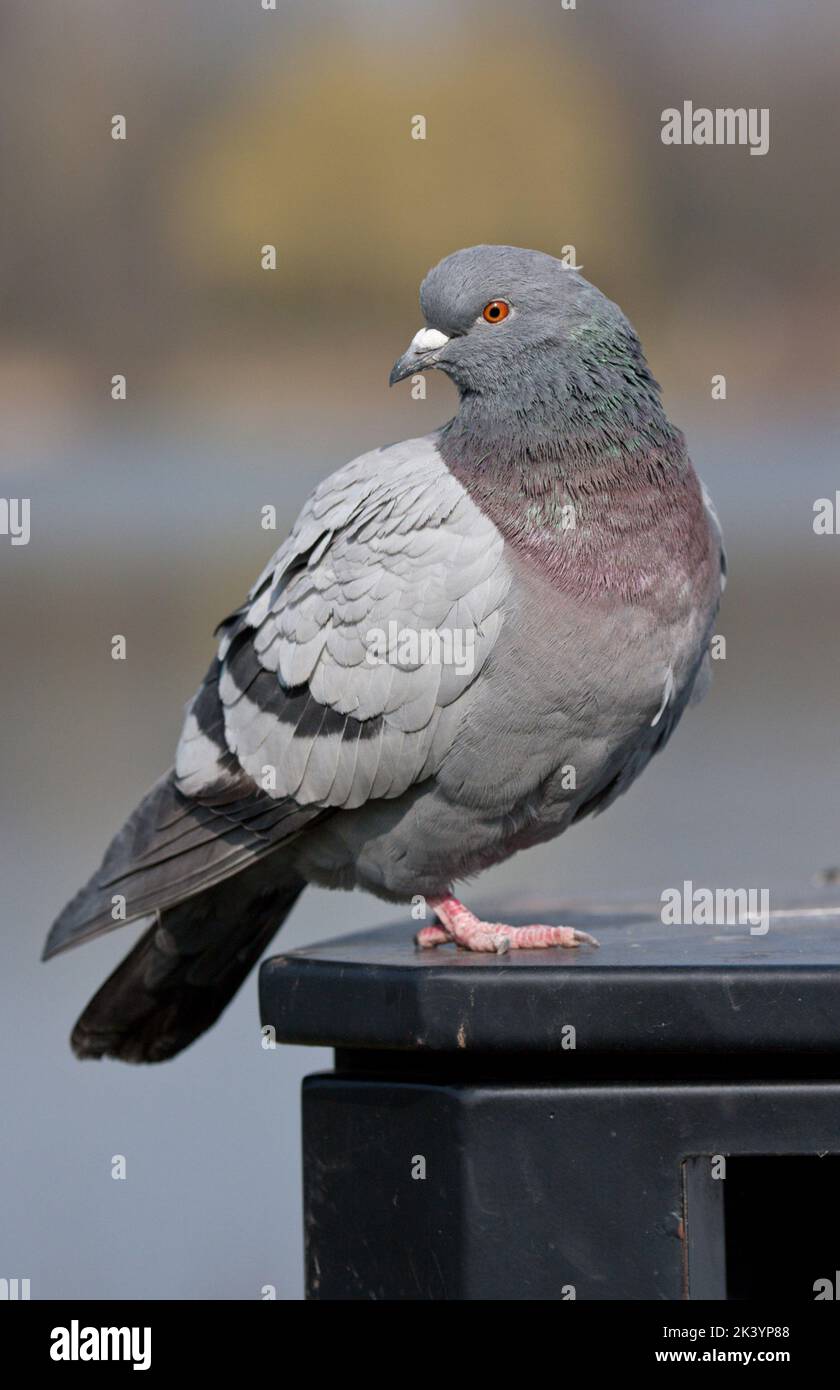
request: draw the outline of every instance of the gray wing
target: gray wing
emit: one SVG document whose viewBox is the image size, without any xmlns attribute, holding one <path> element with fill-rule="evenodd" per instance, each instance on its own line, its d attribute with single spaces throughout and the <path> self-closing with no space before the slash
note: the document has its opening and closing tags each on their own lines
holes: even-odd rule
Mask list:
<svg viewBox="0 0 840 1390">
<path fill-rule="evenodd" d="M 366 454 L 323 482 L 306 505 L 291 535 L 272 558 L 243 607 L 222 624 L 219 654 L 188 711 L 174 769 L 147 796 L 112 842 L 98 871 L 55 921 L 47 945 L 48 955 L 127 921 L 165 910 L 243 871 L 337 807 L 355 807 L 372 797 L 394 797 L 433 772 L 448 749 L 463 708 L 462 701 L 488 657 L 501 623 L 500 607 L 510 582 L 501 537 L 448 472 L 430 437 Z M 469 660 L 453 664 L 397 651 L 400 632 L 457 632 L 469 635 Z M 111 914 L 117 894 L 124 900 L 124 918 Z"/>
<path fill-rule="evenodd" d="M 369 799 L 398 797 L 413 783 L 431 775 L 448 749 L 461 713 L 459 702 L 485 664 L 501 625 L 501 606 L 510 581 L 502 537 L 445 467 L 431 436 L 377 450 L 354 461 L 322 483 L 305 506 L 288 540 L 279 548 L 252 590 L 247 603 L 222 625 L 218 674 L 218 717 L 211 732 L 205 687 L 188 713 L 176 760 L 177 785 L 183 794 L 202 801 L 241 796 L 245 784 L 301 806 L 355 808 Z"/>
<path fill-rule="evenodd" d="M 229 799 L 218 805 L 203 804 L 182 796 L 169 773 L 153 787 L 113 839 L 98 870 L 64 908 L 50 930 L 44 952 L 44 958 L 127 923 L 162 912 L 237 875 L 292 838 L 321 814 L 313 808 L 301 808 L 290 802 L 276 802 L 252 789 L 237 800 Z M 122 909 L 115 912 L 115 905 L 121 901 Z"/>
</svg>

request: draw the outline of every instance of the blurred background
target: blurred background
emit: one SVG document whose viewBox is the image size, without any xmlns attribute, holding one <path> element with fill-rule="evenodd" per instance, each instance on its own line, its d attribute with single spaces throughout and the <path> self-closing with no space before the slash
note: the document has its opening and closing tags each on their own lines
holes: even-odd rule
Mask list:
<svg viewBox="0 0 840 1390">
<path fill-rule="evenodd" d="M 0 28 L 2 175 L 0 366 L 3 496 L 31 498 L 31 543 L 0 542 L 2 596 L 3 906 L 0 1276 L 31 1279 L 32 1298 L 259 1298 L 265 1284 L 292 1300 L 302 1289 L 298 1089 L 303 1074 L 331 1065 L 325 1050 L 261 1050 L 254 975 L 214 1030 L 180 1058 L 156 1070 L 76 1063 L 66 1041 L 78 1011 L 137 935 L 130 927 L 42 967 L 38 959 L 50 920 L 96 865 L 110 835 L 171 760 L 183 711 L 213 652 L 213 625 L 238 603 L 319 478 L 363 450 L 433 428 L 454 411 L 453 387 L 433 373 L 425 402 L 386 386 L 390 366 L 420 324 L 416 288 L 441 255 L 476 242 L 508 242 L 556 253 L 571 243 L 586 274 L 629 313 L 724 521 L 732 575 L 718 629 L 728 640 L 713 691 L 625 800 L 562 839 L 483 876 L 469 901 L 488 912 L 590 894 L 657 898 L 665 885 L 797 887 L 840 857 L 839 538 L 813 535 L 813 502 L 840 487 L 837 436 L 840 103 L 836 83 L 840 14 L 833 0 L 580 0 L 572 12 L 555 0 L 309 0 L 264 11 L 256 0 L 5 0 Z M 661 110 L 683 104 L 770 108 L 770 151 L 661 145 Z M 372 899 L 307 891 L 283 933 L 284 949 L 390 919 L 394 910 Z M 277 271 L 260 269 L 260 247 L 277 245 Z M 111 660 L 111 636 L 126 635 L 128 660 Z M 111 376 L 127 376 L 127 400 L 111 401 Z M 277 535 L 260 528 L 264 505 L 277 507 Z M 113 1154 L 126 1155 L 127 1181 L 110 1178 Z M 112 115 L 126 116 L 127 140 L 111 140 Z M 426 141 L 410 138 L 412 115 L 427 118 Z M 712 375 L 726 375 L 727 399 L 712 400 Z"/>
</svg>

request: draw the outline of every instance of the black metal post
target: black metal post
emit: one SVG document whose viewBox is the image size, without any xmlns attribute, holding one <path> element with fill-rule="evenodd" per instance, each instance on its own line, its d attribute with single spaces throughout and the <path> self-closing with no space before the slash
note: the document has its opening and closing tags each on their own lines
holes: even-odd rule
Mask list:
<svg viewBox="0 0 840 1390">
<path fill-rule="evenodd" d="M 665 926 L 651 910 L 594 908 L 557 913 L 556 919 L 594 932 L 602 948 L 473 956 L 447 947 L 416 953 L 408 923 L 272 958 L 261 972 L 261 1014 L 281 1042 L 332 1045 L 336 1050 L 335 1071 L 306 1078 L 303 1091 L 304 1171 L 308 1298 L 321 1299 L 715 1299 L 769 1296 L 814 1300 L 814 1286 L 840 1267 L 840 908 L 835 889 L 774 909 L 766 934 L 735 926 Z"/>
</svg>

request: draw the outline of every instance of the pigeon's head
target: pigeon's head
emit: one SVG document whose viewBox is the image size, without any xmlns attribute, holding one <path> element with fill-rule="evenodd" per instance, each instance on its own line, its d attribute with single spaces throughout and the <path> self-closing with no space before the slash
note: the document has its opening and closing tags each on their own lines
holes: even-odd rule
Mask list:
<svg viewBox="0 0 840 1390">
<path fill-rule="evenodd" d="M 391 372 L 390 384 L 431 368 L 446 372 L 464 395 L 524 394 L 516 390 L 517 381 L 528 387 L 528 396 L 539 395 L 542 381 L 547 391 L 556 392 L 559 377 L 578 364 L 583 348 L 618 331 L 633 334 L 620 310 L 584 279 L 578 270 L 547 254 L 515 247 L 484 245 L 457 251 L 429 271 L 419 291 L 425 323 Z"/>
</svg>

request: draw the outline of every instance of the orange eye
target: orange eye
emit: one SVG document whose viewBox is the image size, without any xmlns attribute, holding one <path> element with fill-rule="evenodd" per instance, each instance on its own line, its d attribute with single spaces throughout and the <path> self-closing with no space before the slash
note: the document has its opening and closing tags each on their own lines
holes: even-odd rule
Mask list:
<svg viewBox="0 0 840 1390">
<path fill-rule="evenodd" d="M 508 317 L 510 310 L 508 304 L 501 300 L 493 300 L 488 303 L 483 310 L 482 315 L 485 321 L 491 324 L 498 323 Z"/>
</svg>

